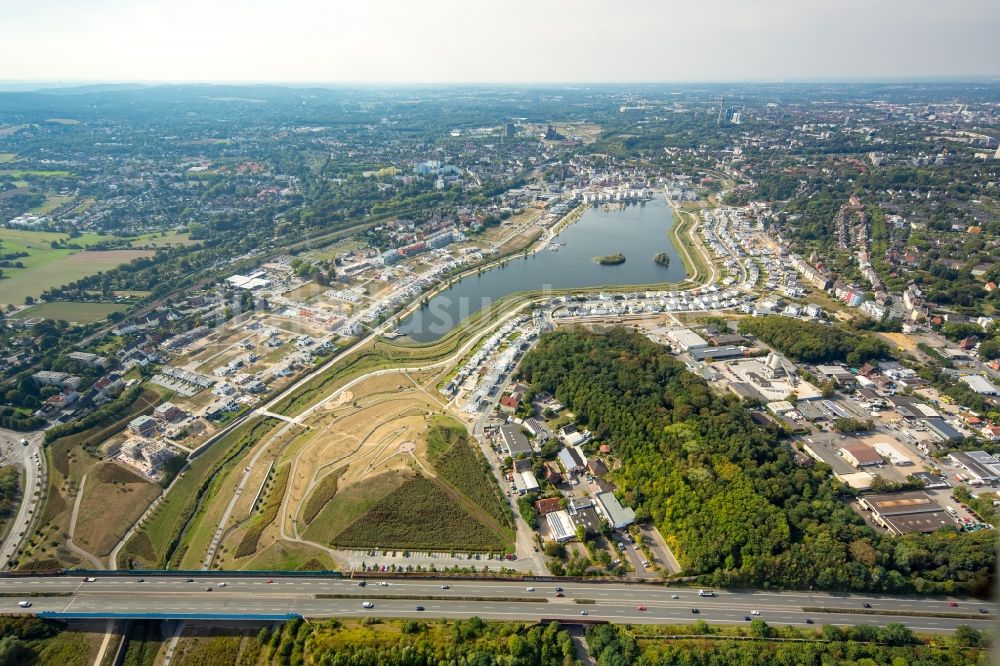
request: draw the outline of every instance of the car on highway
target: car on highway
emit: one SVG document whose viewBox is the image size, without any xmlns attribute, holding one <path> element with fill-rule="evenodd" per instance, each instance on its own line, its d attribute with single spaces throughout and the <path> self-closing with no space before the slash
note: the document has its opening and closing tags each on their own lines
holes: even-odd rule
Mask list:
<svg viewBox="0 0 1000 666">
<path fill-rule="evenodd" d="M 589 614 L 587 610 L 581 610 L 580 613 L 581 616 L 586 616 Z"/>
<path fill-rule="evenodd" d="M 806 624 L 814 624 L 814 621 L 810 618 L 806 618 L 805 621 Z"/>
<path fill-rule="evenodd" d="M 989 613 L 988 609 L 984 608 L 979 608 L 979 613 L 984 614 L 985 614 Z"/>
<path fill-rule="evenodd" d="M 691 611 L 692 614 L 698 614 L 700 613 L 699 609 L 696 608 L 692 608 Z"/>
<path fill-rule="evenodd" d="M 362 605 L 364 609 L 370 609 L 374 607 L 374 606 L 373 602 L 368 601 L 364 601 Z"/>
<path fill-rule="evenodd" d="M 450 589 L 450 585 L 446 584 L 444 584 L 440 586 L 440 589 L 446 590 Z"/>
<path fill-rule="evenodd" d="M 85 577 L 84 576 L 83 581 L 88 583 L 92 582 L 96 582 L 97 579 L 94 577 Z"/>
<path fill-rule="evenodd" d="M 136 581 L 139 583 L 144 583 L 145 581 L 145 579 L 144 578 L 140 578 Z"/>
<path fill-rule="evenodd" d="M 206 592 L 210 592 L 214 589 L 211 587 L 206 587 L 205 590 Z"/>
<path fill-rule="evenodd" d="M 562 592 L 556 592 L 554 597 L 561 598 L 565 597 L 565 594 Z"/>
<path fill-rule="evenodd" d="M 417 611 L 423 611 L 426 609 L 422 606 L 416 606 L 415 609 Z"/>
<path fill-rule="evenodd" d="M 23 600 L 25 601 L 19 601 L 18 603 L 19 607 L 24 608 L 30 608 L 32 604 L 30 601 Z"/>
<path fill-rule="evenodd" d="M 192 578 L 188 578 L 184 580 L 187 583 L 194 582 L 194 579 Z"/>
<path fill-rule="evenodd" d="M 559 587 L 556 587 L 555 590 L 555 592 L 562 592 L 564 591 L 563 588 Z"/>
<path fill-rule="evenodd" d="M 535 590 L 535 588 L 533 587 L 526 587 L 526 591 L 529 592 L 534 592 Z"/>
<path fill-rule="evenodd" d="M 365 580 L 362 580 L 357 583 L 358 588 L 359 587 L 366 587 L 367 584 Z"/>
<path fill-rule="evenodd" d="M 268 579 L 266 582 L 266 584 L 273 584 L 273 579 Z"/>
<path fill-rule="evenodd" d="M 388 586 L 389 584 L 390 583 L 383 581 L 381 581 L 377 584 L 381 587 Z"/>
<path fill-rule="evenodd" d="M 758 616 L 760 615 L 760 611 L 758 610 L 752 610 L 751 613 L 751 615 Z"/>
<path fill-rule="evenodd" d="M 870 603 L 866 602 L 862 604 L 862 607 L 865 608 L 869 609 L 873 607 L 872 606 Z"/>
<path fill-rule="evenodd" d="M 217 585 L 218 587 L 223 588 L 227 587 L 227 583 L 225 582 L 219 582 Z"/>
<path fill-rule="evenodd" d="M 752 620 L 751 616 L 744 616 L 744 621 L 750 621 Z"/>
<path fill-rule="evenodd" d="M 674 594 L 670 597 L 673 599 L 678 599 L 680 598 L 678 594 Z"/>
<path fill-rule="evenodd" d="M 952 601 L 952 602 L 949 603 L 950 608 L 951 607 L 956 607 L 958 606 L 957 602 Z"/>
<path fill-rule="evenodd" d="M 637 608 L 637 610 L 641 611 L 645 611 L 647 610 L 647 606 L 643 605 L 638 605 Z"/>
</svg>

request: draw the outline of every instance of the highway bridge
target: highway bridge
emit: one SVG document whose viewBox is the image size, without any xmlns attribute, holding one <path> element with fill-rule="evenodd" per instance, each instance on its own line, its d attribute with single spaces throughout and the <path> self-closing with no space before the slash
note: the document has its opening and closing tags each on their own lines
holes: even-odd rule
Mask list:
<svg viewBox="0 0 1000 666">
<path fill-rule="evenodd" d="M 812 592 L 781 592 L 754 590 L 715 590 L 712 597 L 699 596 L 698 589 L 618 582 L 541 582 L 484 580 L 464 578 L 385 578 L 364 580 L 318 575 L 248 575 L 231 572 L 152 573 L 94 572 L 88 575 L 0 576 L 0 613 L 31 613 L 53 618 L 129 618 L 259 620 L 279 620 L 293 617 L 326 618 L 370 615 L 403 618 L 464 618 L 475 616 L 489 620 L 543 620 L 662 624 L 690 623 L 700 619 L 710 623 L 742 623 L 758 617 L 773 625 L 837 625 L 902 623 L 919 632 L 950 632 L 961 623 L 981 629 L 994 626 L 998 604 L 979 600 Z M 30 607 L 21 608 L 21 601 L 30 602 Z"/>
</svg>

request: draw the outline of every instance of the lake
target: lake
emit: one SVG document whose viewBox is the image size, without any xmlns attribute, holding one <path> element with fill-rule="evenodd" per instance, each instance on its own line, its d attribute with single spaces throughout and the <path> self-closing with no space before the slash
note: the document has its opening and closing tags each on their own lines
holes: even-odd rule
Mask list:
<svg viewBox="0 0 1000 666">
<path fill-rule="evenodd" d="M 685 268 L 667 234 L 673 224 L 672 208 L 660 194 L 643 204 L 633 204 L 620 209 L 588 208 L 578 220 L 564 228 L 550 246 L 530 256 L 509 259 L 506 264 L 466 277 L 430 299 L 427 307 L 419 309 L 400 323 L 399 330 L 415 342 L 431 342 L 445 335 L 461 320 L 509 294 L 526 290 L 579 288 L 619 285 L 636 285 L 677 282 L 685 278 Z M 602 266 L 593 261 L 593 257 L 617 253 L 626 255 L 626 261 L 620 265 Z M 654 262 L 653 256 L 664 251 L 670 258 L 669 267 L 664 267 Z M 560 244 L 557 252 L 550 249 L 556 244 Z"/>
</svg>

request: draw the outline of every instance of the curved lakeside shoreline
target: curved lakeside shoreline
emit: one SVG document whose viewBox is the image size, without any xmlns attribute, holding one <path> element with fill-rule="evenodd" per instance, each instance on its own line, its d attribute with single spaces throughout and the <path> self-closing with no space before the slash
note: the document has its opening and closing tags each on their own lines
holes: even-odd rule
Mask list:
<svg viewBox="0 0 1000 666">
<path fill-rule="evenodd" d="M 399 331 L 409 342 L 417 344 L 435 342 L 461 321 L 513 293 L 543 291 L 550 293 L 587 289 L 683 288 L 696 286 L 697 270 L 689 272 L 684 256 L 688 251 L 675 229 L 685 221 L 677 212 L 673 202 L 661 192 L 645 206 L 609 211 L 579 205 L 562 218 L 527 250 L 472 267 L 454 275 L 421 298 L 422 307 L 410 308 L 399 314 Z M 647 252 L 650 245 L 665 247 L 667 255 L 682 260 L 667 267 L 638 262 L 599 266 L 592 260 L 609 246 L 620 245 L 629 254 Z M 554 243 L 559 243 L 561 252 L 538 254 Z M 669 243 L 664 245 L 661 234 L 666 234 Z"/>
</svg>

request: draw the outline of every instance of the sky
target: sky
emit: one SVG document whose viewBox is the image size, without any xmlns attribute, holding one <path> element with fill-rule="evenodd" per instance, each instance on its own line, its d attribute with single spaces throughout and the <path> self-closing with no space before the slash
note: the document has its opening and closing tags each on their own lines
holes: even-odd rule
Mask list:
<svg viewBox="0 0 1000 666">
<path fill-rule="evenodd" d="M 190 81 L 315 83 L 751 81 L 935 78 L 961 76 L 996 78 L 1000 73 L 1000 1 L 991 0 L 617 0 L 132 0 L 0 0 L 0 81 Z"/>
</svg>

